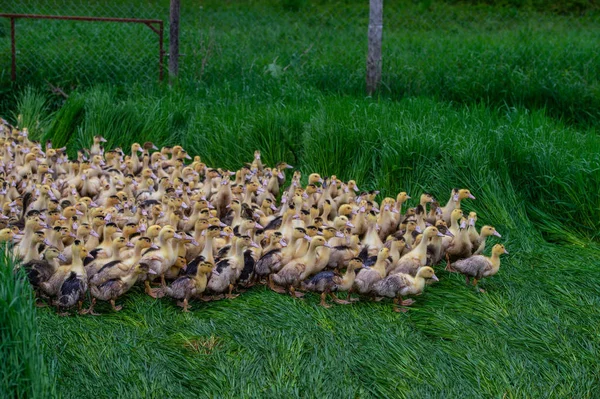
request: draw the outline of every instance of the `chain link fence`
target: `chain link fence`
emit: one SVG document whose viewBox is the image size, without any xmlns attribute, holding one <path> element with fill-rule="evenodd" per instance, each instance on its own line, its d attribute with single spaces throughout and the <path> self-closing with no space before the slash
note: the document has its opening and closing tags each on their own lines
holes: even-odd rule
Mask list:
<svg viewBox="0 0 600 399">
<path fill-rule="evenodd" d="M 504 7 L 456 5 L 451 2 L 385 0 L 384 8 L 382 90 L 395 95 L 435 94 L 443 87 L 446 99 L 476 100 L 507 91 L 523 92 L 534 97 L 553 90 L 563 82 L 597 86 L 600 69 L 597 48 L 600 38 L 600 20 L 597 12 L 556 14 Z M 193 84 L 237 82 L 240 86 L 257 83 L 269 76 L 277 79 L 291 76 L 320 89 L 364 93 L 369 1 L 281 0 L 244 1 L 226 0 L 208 0 L 200 2 L 181 1 L 179 80 Z M 158 39 L 156 33 L 143 24 L 20 19 L 16 21 L 17 82 L 44 82 L 67 89 L 81 85 L 104 83 L 128 85 L 158 81 Z M 0 11 L 6 13 L 159 19 L 165 23 L 165 50 L 167 54 L 169 9 L 169 0 L 83 0 L 0 0 Z M 2 85 L 10 80 L 10 20 L 0 18 L 0 64 Z"/>
</svg>

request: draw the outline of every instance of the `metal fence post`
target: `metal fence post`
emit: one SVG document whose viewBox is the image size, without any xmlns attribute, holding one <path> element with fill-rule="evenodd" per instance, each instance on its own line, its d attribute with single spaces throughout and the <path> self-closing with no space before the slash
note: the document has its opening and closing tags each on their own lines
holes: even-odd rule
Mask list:
<svg viewBox="0 0 600 399">
<path fill-rule="evenodd" d="M 370 0 L 370 8 L 368 34 L 368 52 L 366 78 L 366 86 L 368 95 L 372 95 L 377 89 L 381 80 L 382 63 L 381 61 L 383 14 L 383 0 Z"/>
<path fill-rule="evenodd" d="M 171 0 L 170 5 L 169 37 L 169 80 L 172 84 L 172 80 L 177 77 L 178 73 L 179 49 L 179 31 L 180 9 L 180 0 Z"/>
<path fill-rule="evenodd" d="M 11 79 L 13 82 L 16 81 L 16 43 L 15 22 L 15 18 L 10 18 L 11 41 Z"/>
</svg>

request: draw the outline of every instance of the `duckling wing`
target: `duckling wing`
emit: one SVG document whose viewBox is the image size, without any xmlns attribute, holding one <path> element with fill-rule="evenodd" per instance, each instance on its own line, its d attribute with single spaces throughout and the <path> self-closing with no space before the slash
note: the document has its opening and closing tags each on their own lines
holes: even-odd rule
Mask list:
<svg viewBox="0 0 600 399">
<path fill-rule="evenodd" d="M 324 271 L 315 275 L 309 279 L 304 281 L 304 285 L 306 289 L 311 291 L 322 292 L 329 288 L 331 289 L 334 285 L 334 281 L 335 273 L 332 271 Z"/>
<path fill-rule="evenodd" d="M 122 262 L 118 260 L 106 263 L 100 270 L 89 279 L 90 284 L 95 285 L 99 285 L 109 280 L 118 278 L 122 277 L 126 275 L 128 270 L 124 271 L 122 269 L 120 266 L 124 266 Z"/>
<path fill-rule="evenodd" d="M 371 268 L 366 267 L 361 269 L 356 276 L 354 284 L 360 294 L 366 294 L 370 292 L 374 284 L 382 279 L 380 274 L 375 270 Z"/>
<path fill-rule="evenodd" d="M 255 272 L 260 276 L 265 276 L 273 272 L 278 272 L 281 268 L 281 259 L 282 257 L 280 249 L 274 249 L 264 254 L 256 263 L 255 266 Z"/>
<path fill-rule="evenodd" d="M 90 291 L 93 296 L 97 299 L 107 301 L 115 298 L 122 294 L 124 289 L 124 282 L 119 278 L 106 281 L 98 286 L 90 285 Z"/>
<path fill-rule="evenodd" d="M 32 260 L 22 265 L 25 270 L 27 274 L 29 280 L 33 287 L 37 287 L 43 282 L 48 281 L 52 275 L 54 271 L 51 265 L 47 262 L 43 260 Z"/>
<path fill-rule="evenodd" d="M 192 277 L 188 276 L 182 276 L 177 279 L 172 283 L 170 287 L 167 287 L 166 291 L 167 295 L 177 299 L 182 299 L 189 295 L 194 287 L 194 281 Z"/>
<path fill-rule="evenodd" d="M 246 250 L 244 253 L 244 265 L 239 277 L 240 282 L 247 282 L 253 274 L 255 266 L 255 261 L 252 255 L 253 254 L 251 250 Z"/>
<path fill-rule="evenodd" d="M 466 259 L 462 259 L 451 264 L 452 268 L 467 276 L 474 277 L 479 279 L 483 274 L 487 266 L 491 267 L 491 264 L 484 255 L 476 255 Z"/>
<path fill-rule="evenodd" d="M 59 292 L 58 301 L 59 305 L 63 307 L 71 307 L 81 299 L 83 299 L 84 294 L 87 290 L 87 282 L 76 274 L 75 272 L 71 272 L 69 276 L 63 283 L 60 288 Z"/>
<path fill-rule="evenodd" d="M 392 298 L 398 296 L 402 289 L 406 287 L 410 286 L 411 282 L 407 276 L 403 274 L 398 273 L 398 274 L 391 275 L 375 283 L 373 287 L 373 291 L 378 295 L 387 297 Z"/>
</svg>

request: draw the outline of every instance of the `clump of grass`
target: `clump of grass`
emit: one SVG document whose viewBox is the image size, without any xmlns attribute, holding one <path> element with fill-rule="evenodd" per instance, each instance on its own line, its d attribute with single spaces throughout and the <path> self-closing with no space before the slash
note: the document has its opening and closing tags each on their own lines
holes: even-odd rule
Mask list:
<svg viewBox="0 0 600 399">
<path fill-rule="evenodd" d="M 12 397 L 21 398 L 51 398 L 56 396 L 54 381 L 47 373 L 48 362 L 44 359 L 38 326 L 37 314 L 35 310 L 32 290 L 23 270 L 13 273 L 15 262 L 3 245 L 0 249 L 0 396 L 8 398 Z"/>
<path fill-rule="evenodd" d="M 27 87 L 17 95 L 16 109 L 13 114 L 13 118 L 20 129 L 27 128 L 29 133 L 29 138 L 33 140 L 39 140 L 45 133 L 50 123 L 50 111 L 47 97 L 38 90 L 32 87 Z"/>
</svg>

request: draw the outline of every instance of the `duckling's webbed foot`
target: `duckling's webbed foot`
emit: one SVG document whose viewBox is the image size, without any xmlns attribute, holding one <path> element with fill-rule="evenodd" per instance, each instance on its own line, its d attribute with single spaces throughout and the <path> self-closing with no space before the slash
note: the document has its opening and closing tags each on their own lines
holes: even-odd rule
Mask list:
<svg viewBox="0 0 600 399">
<path fill-rule="evenodd" d="M 92 297 L 92 301 L 89 308 L 84 310 L 82 313 L 83 314 L 88 314 L 97 316 L 101 314 L 94 312 L 94 307 L 96 303 L 96 299 Z"/>
<path fill-rule="evenodd" d="M 290 285 L 289 292 L 292 297 L 301 298 L 302 298 L 306 295 L 304 293 L 298 292 L 296 291 L 295 287 L 291 286 Z"/>
<path fill-rule="evenodd" d="M 405 301 L 402 301 L 402 299 L 397 297 L 398 298 L 394 298 L 393 303 L 393 311 L 396 312 L 400 313 L 400 312 L 404 313 L 408 311 L 408 309 L 403 307 L 400 307 L 399 304 L 404 304 Z"/>
<path fill-rule="evenodd" d="M 110 302 L 112 307 L 115 312 L 117 312 L 121 310 L 122 309 L 122 305 L 120 305 L 116 306 L 115 300 L 111 300 Z"/>
<path fill-rule="evenodd" d="M 330 305 L 326 303 L 326 299 L 327 293 L 325 292 L 324 291 L 321 295 L 321 299 L 319 305 L 324 307 L 325 308 L 331 308 L 331 305 Z"/>
<path fill-rule="evenodd" d="M 465 279 L 466 285 L 470 285 L 470 278 L 469 276 L 465 276 Z"/>
<path fill-rule="evenodd" d="M 271 290 L 280 294 L 285 294 L 286 292 L 285 288 L 277 286 L 273 284 L 269 285 L 269 287 Z"/>
<path fill-rule="evenodd" d="M 239 296 L 239 294 L 237 294 L 233 295 L 232 292 L 234 287 L 233 284 L 230 284 L 229 286 L 229 290 L 227 294 L 224 296 L 228 299 L 233 299 Z"/>
<path fill-rule="evenodd" d="M 343 300 L 337 297 L 335 293 L 331 293 L 330 295 L 332 296 L 333 301 L 337 304 L 343 305 L 347 305 L 351 304 L 351 302 L 347 300 Z"/>
<path fill-rule="evenodd" d="M 409 306 L 413 305 L 416 301 L 412 299 L 406 299 L 408 300 L 403 300 L 399 303 L 403 306 Z"/>
</svg>

